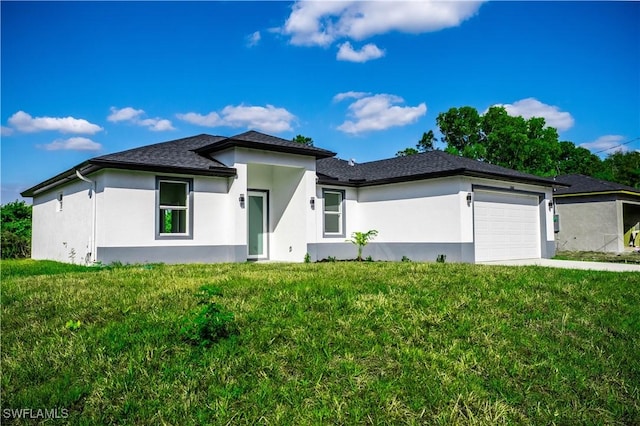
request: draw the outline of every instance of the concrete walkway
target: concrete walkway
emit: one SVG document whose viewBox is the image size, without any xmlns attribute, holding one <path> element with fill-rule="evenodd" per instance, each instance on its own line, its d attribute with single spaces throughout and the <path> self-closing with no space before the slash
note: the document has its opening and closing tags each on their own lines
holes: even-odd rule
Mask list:
<svg viewBox="0 0 640 426">
<path fill-rule="evenodd" d="M 478 264 L 491 265 L 523 266 L 528 265 L 532 265 L 570 269 L 596 270 L 601 271 L 632 272 L 640 272 L 640 265 L 603 262 L 576 261 L 549 259 L 525 259 L 521 260 L 510 260 L 502 261 L 478 262 Z"/>
</svg>

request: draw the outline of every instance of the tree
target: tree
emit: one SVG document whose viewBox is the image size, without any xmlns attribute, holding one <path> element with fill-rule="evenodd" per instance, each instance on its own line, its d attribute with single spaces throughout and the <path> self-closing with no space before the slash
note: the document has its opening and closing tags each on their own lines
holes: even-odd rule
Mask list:
<svg viewBox="0 0 640 426">
<path fill-rule="evenodd" d="M 481 118 L 482 131 L 485 135 L 486 159 L 490 163 L 541 176 L 552 176 L 556 174 L 557 159 L 561 153 L 556 129 L 546 126 L 545 118 L 533 117 L 526 119 L 520 116 L 510 116 L 503 107 L 494 106 L 489 108 L 487 112 Z"/>
<path fill-rule="evenodd" d="M 417 143 L 416 147 L 419 152 L 426 152 L 434 150 L 434 144 L 437 140 L 432 130 L 427 131 L 429 132 L 424 132 L 421 139 Z"/>
<path fill-rule="evenodd" d="M 627 152 L 617 151 L 607 156 L 602 165 L 602 170 L 596 176 L 598 178 L 619 183 L 640 189 L 640 152 L 635 151 Z"/>
<path fill-rule="evenodd" d="M 314 143 L 312 138 L 303 136 L 303 135 L 298 134 L 295 138 L 292 139 L 293 142 L 299 143 L 308 146 L 314 146 Z"/>
<path fill-rule="evenodd" d="M 351 236 L 351 240 L 346 240 L 358 246 L 358 252 L 356 260 L 362 261 L 362 251 L 365 246 L 378 234 L 378 230 L 370 230 L 366 233 L 360 232 L 353 232 Z"/>
<path fill-rule="evenodd" d="M 412 155 L 422 152 L 426 152 L 434 150 L 434 144 L 437 139 L 434 134 L 432 130 L 427 131 L 429 132 L 424 132 L 421 138 L 416 145 L 416 148 L 406 148 L 403 150 L 399 151 L 394 155 L 397 157 Z"/>
<path fill-rule="evenodd" d="M 591 153 L 588 149 L 576 146 L 573 142 L 566 141 L 559 142 L 560 151 L 557 163 L 556 170 L 558 175 L 569 174 L 580 174 L 588 176 L 595 176 L 602 173 L 603 167 L 602 160 L 596 155 Z"/>
<path fill-rule="evenodd" d="M 2 259 L 11 258 L 29 257 L 31 248 L 31 227 L 32 207 L 23 201 L 15 201 L 0 207 L 1 231 L 1 255 Z"/>
<path fill-rule="evenodd" d="M 410 155 L 418 154 L 419 152 L 417 149 L 409 147 L 404 149 L 405 150 L 399 151 L 394 155 L 397 157 L 409 156 Z"/>
<path fill-rule="evenodd" d="M 441 113 L 436 117 L 436 122 L 443 136 L 441 140 L 447 144 L 447 152 L 472 158 L 483 159 L 483 155 L 485 150 L 480 147 L 481 143 L 484 139 L 481 129 L 481 117 L 475 108 L 469 106 L 465 106 L 460 108 L 451 108 L 445 113 Z"/>
<path fill-rule="evenodd" d="M 545 176 L 556 175 L 557 159 L 560 154 L 557 130 L 546 125 L 544 118 L 534 117 L 527 119 L 520 116 L 510 116 L 504 107 L 498 106 L 491 107 L 482 115 L 473 107 L 466 106 L 459 108 L 451 108 L 447 112 L 439 114 L 436 120 L 443 136 L 441 140 L 447 144 L 445 151 L 454 154 L 529 173 Z"/>
</svg>

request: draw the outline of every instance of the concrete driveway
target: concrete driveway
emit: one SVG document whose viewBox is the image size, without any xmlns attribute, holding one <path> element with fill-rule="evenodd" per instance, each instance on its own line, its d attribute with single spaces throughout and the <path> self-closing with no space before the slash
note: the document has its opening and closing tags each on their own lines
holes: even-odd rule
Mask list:
<svg viewBox="0 0 640 426">
<path fill-rule="evenodd" d="M 521 260 L 494 261 L 486 262 L 478 262 L 478 264 L 491 265 L 523 266 L 532 265 L 570 269 L 578 269 L 604 271 L 629 272 L 640 272 L 640 265 L 616 263 L 602 262 L 576 261 L 549 259 L 525 259 Z"/>
</svg>

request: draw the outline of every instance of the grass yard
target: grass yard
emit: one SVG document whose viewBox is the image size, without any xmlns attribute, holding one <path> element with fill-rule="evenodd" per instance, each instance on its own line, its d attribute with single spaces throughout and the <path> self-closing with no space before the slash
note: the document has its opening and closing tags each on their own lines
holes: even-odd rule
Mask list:
<svg viewBox="0 0 640 426">
<path fill-rule="evenodd" d="M 2 409 L 67 409 L 69 418 L 56 421 L 77 424 L 594 424 L 640 424 L 640 278 L 639 274 L 554 269 L 550 268 L 407 263 L 229 264 L 180 266 L 156 265 L 95 269 L 33 261 L 3 261 L 1 287 L 2 323 Z M 196 291 L 204 284 L 216 284 L 224 292 L 218 302 L 234 313 L 238 333 L 207 348 L 189 344 L 181 338 L 180 328 L 197 307 Z M 80 321 L 79 327 L 69 327 L 69 321 Z"/>
</svg>

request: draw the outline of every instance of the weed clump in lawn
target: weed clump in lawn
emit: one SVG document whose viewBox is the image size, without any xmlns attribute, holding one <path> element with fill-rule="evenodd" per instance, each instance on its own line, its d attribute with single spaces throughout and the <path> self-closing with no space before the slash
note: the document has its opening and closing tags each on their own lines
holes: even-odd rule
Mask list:
<svg viewBox="0 0 640 426">
<path fill-rule="evenodd" d="M 234 318 L 233 313 L 229 311 L 214 301 L 215 296 L 222 297 L 221 289 L 215 286 L 205 286 L 200 287 L 200 291 L 196 294 L 199 299 L 199 304 L 201 307 L 194 317 L 186 319 L 181 331 L 183 338 L 194 345 L 209 346 L 214 343 L 235 333 Z"/>
</svg>

